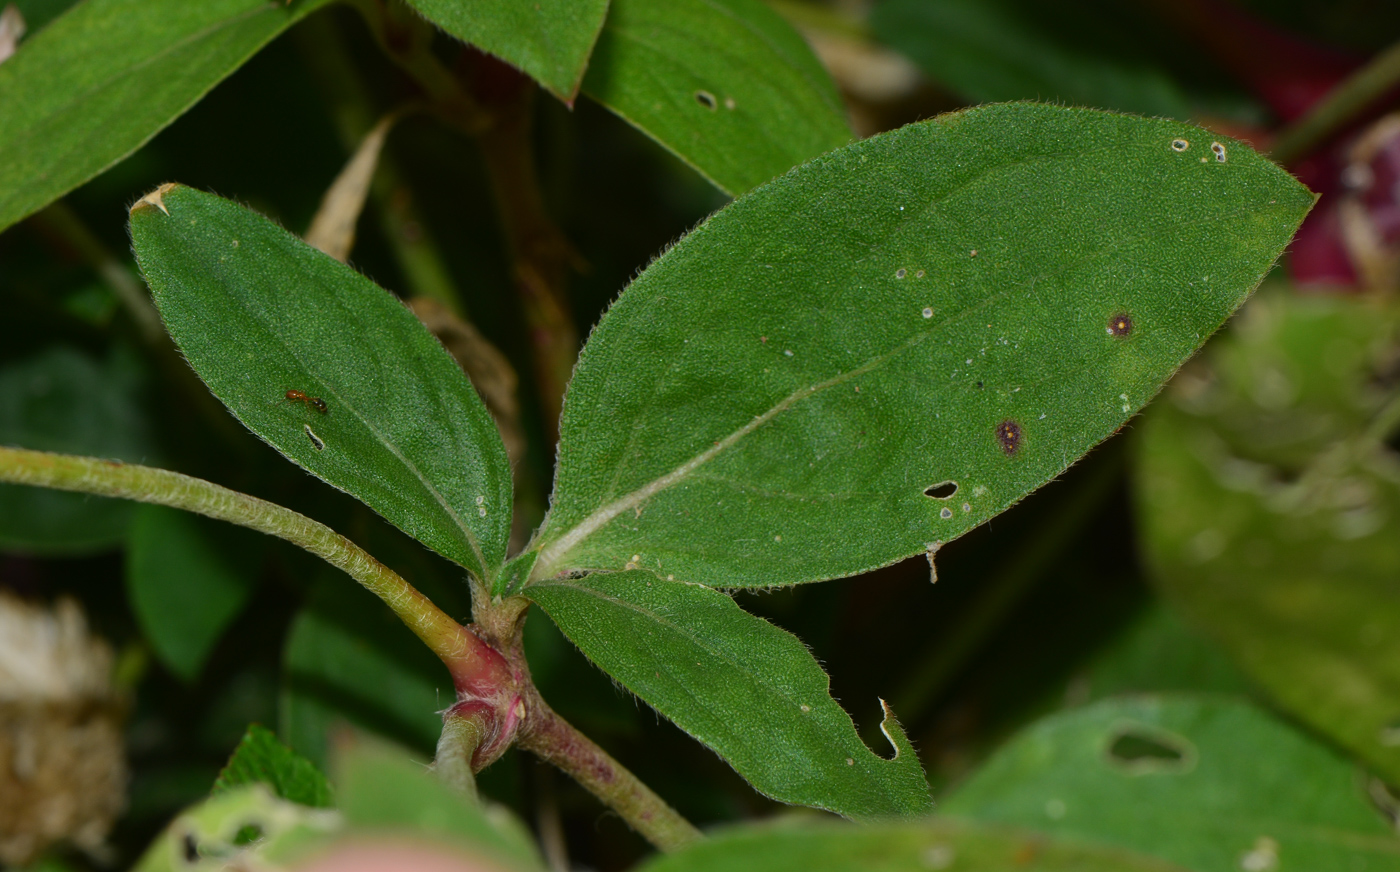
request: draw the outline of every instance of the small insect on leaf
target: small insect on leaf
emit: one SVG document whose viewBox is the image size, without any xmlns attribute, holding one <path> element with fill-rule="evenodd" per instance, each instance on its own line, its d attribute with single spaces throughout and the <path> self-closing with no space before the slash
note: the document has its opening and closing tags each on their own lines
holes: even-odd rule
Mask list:
<svg viewBox="0 0 1400 872">
<path fill-rule="evenodd" d="M 320 413 L 325 415 L 328 411 L 328 407 L 326 403 L 322 398 L 311 396 L 302 391 L 294 389 L 288 389 L 285 394 L 285 400 L 289 402 L 301 402 Z"/>
</svg>

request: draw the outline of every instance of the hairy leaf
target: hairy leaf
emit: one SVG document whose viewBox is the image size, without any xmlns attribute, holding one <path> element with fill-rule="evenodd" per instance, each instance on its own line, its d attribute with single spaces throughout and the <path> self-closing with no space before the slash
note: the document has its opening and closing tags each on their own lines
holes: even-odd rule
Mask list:
<svg viewBox="0 0 1400 872">
<path fill-rule="evenodd" d="M 502 563 L 510 528 L 512 484 L 504 447 L 490 414 L 456 363 L 405 306 L 374 283 L 254 213 L 224 199 L 180 186 L 165 186 L 132 209 L 131 230 L 137 256 L 170 333 L 200 377 L 248 428 L 321 479 L 355 496 L 418 540 L 485 579 Z"/>
<path fill-rule="evenodd" d="M 288 26 L 324 5 L 328 0 L 299 0 L 291 5 L 258 0 L 84 0 L 23 44 L 16 55 L 0 66 L 0 229 L 11 225 L 108 168 L 140 147 Z"/>
<path fill-rule="evenodd" d="M 853 818 L 918 814 L 930 810 L 929 791 L 915 751 L 889 713 L 883 727 L 895 751 L 894 760 L 884 760 L 863 745 L 848 714 L 829 696 L 829 679 L 799 639 L 759 618 L 745 613 L 725 594 L 703 586 L 663 580 L 643 571 L 598 574 L 581 580 L 558 579 L 531 587 L 528 593 L 583 652 L 616 680 L 719 754 L 761 792 L 780 801 L 828 809 Z"/>
<path fill-rule="evenodd" d="M 593 47 L 608 11 L 609 0 L 543 0 L 528 2 L 517 0 L 408 0 L 424 16 L 449 33 L 518 68 L 563 100 L 571 103 L 576 96 Z"/>
<path fill-rule="evenodd" d="M 852 139 L 840 98 L 826 71 L 802 38 L 782 18 L 758 0 L 614 0 L 583 86 L 584 92 L 660 143 L 727 193 L 739 194 Z"/>
<path fill-rule="evenodd" d="M 135 462 L 151 462 L 156 452 L 154 440 L 142 418 L 138 395 L 142 385 L 134 360 L 127 353 L 116 353 L 102 362 L 74 349 L 60 346 L 0 366 L 0 444 Z M 0 549 L 46 555 L 79 555 L 117 547 L 125 536 L 135 508 L 131 502 L 17 485 L 0 485 Z"/>
<path fill-rule="evenodd" d="M 756 587 L 838 577 L 878 567 L 954 539 L 1046 482 L 1125 422 L 1250 293 L 1314 201 L 1307 189 L 1245 146 L 1181 123 L 1030 104 L 1007 104 L 964 111 L 872 138 L 805 165 L 720 211 L 650 266 L 602 319 L 581 355 L 564 407 L 557 479 L 549 518 L 534 543 L 533 580 L 572 570 L 637 568 L 719 587 Z"/>
<path fill-rule="evenodd" d="M 240 786 L 261 783 L 270 786 L 276 795 L 286 800 L 311 807 L 328 807 L 332 806 L 330 786 L 324 775 L 307 759 L 280 742 L 270 730 L 255 724 L 250 726 L 216 781 L 212 793 L 216 795 Z"/>
<path fill-rule="evenodd" d="M 147 505 L 138 508 L 128 539 L 126 580 L 129 599 L 143 633 L 162 663 L 187 682 L 197 678 L 215 643 L 254 593 L 266 538 L 249 531 L 161 506 Z"/>
<path fill-rule="evenodd" d="M 1196 623 L 1217 639 L 1243 670 L 1294 716 L 1353 751 L 1394 783 L 1400 780 L 1400 462 L 1400 305 L 1321 296 L 1298 298 L 1281 290 L 1248 306 L 1237 326 L 1143 423 L 1136 491 L 1145 550 L 1162 590 Z"/>
<path fill-rule="evenodd" d="M 1166 696 L 1111 699 L 1042 720 L 1009 743 L 940 806 L 946 813 L 1041 830 L 1057 837 L 1108 844 L 1155 856 L 1201 872 L 1243 869 L 1400 870 L 1400 840 L 1372 806 L 1351 763 L 1247 703 L 1222 698 Z"/>
<path fill-rule="evenodd" d="M 856 826 L 805 821 L 735 827 L 639 867 L 641 872 L 910 872 L 914 870 L 967 870 L 971 872 L 1182 872 L 1178 866 L 1120 850 L 1045 838 L 1044 834 L 951 818 L 941 817 L 915 823 Z"/>
</svg>

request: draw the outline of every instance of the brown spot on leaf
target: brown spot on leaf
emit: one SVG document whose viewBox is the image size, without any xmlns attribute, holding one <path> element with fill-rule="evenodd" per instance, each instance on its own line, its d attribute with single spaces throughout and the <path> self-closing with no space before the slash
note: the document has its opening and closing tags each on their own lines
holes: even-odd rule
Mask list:
<svg viewBox="0 0 1400 872">
<path fill-rule="evenodd" d="M 996 425 L 996 437 L 1005 455 L 1012 456 L 1019 450 L 1023 437 L 1022 427 L 1016 422 L 1012 420 L 1005 420 Z"/>
<path fill-rule="evenodd" d="M 1131 334 L 1134 328 L 1134 323 L 1130 315 L 1126 313 L 1121 312 L 1115 314 L 1108 320 L 1106 329 L 1109 334 L 1115 337 L 1125 337 Z"/>
</svg>

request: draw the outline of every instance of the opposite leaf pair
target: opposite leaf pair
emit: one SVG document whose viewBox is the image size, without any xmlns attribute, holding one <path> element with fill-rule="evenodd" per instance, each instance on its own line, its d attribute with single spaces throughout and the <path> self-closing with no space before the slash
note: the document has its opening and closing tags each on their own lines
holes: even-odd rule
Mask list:
<svg viewBox="0 0 1400 872">
<path fill-rule="evenodd" d="M 1244 146 L 1180 123 L 1028 104 L 1008 104 L 963 112 L 856 143 L 803 166 L 736 201 L 656 261 L 605 316 L 581 356 L 561 424 L 558 475 L 547 520 L 523 553 L 507 564 L 511 473 L 489 415 L 455 364 L 405 308 L 367 280 L 229 201 L 167 185 L 132 210 L 132 239 L 169 331 L 200 375 L 246 425 L 295 461 L 471 572 L 484 593 L 535 600 L 588 656 L 646 701 L 719 752 L 759 789 L 775 798 L 864 817 L 926 809 L 927 789 L 905 739 L 892 735 L 899 757 L 885 762 L 862 746 L 847 715 L 830 699 L 819 665 L 794 637 L 744 613 L 715 588 L 754 588 L 842 577 L 938 547 L 1021 499 L 1120 427 L 1243 300 L 1263 276 L 1313 201 L 1307 190 Z M 326 413 L 285 400 L 289 389 L 325 399 Z"/>
</svg>

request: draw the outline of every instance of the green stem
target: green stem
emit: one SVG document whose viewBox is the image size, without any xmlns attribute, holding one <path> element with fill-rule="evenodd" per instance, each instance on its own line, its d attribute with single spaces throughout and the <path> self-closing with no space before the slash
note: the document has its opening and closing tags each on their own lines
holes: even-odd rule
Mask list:
<svg viewBox="0 0 1400 872">
<path fill-rule="evenodd" d="M 504 661 L 495 651 L 439 609 L 401 577 L 337 532 L 290 509 L 198 479 L 171 471 L 92 458 L 5 447 L 0 447 L 0 482 L 38 486 L 158 504 L 233 523 L 286 540 L 340 568 L 380 599 L 447 665 L 458 688 L 477 686 L 496 677 Z"/>
<path fill-rule="evenodd" d="M 629 771 L 575 728 L 554 713 L 531 685 L 525 698 L 527 713 L 517 741 L 520 746 L 559 768 L 600 799 L 659 850 L 673 851 L 701 838 L 701 832 Z"/>
<path fill-rule="evenodd" d="M 431 767 L 439 779 L 461 794 L 474 800 L 478 798 L 477 786 L 471 763 L 478 749 L 486 740 L 490 728 L 483 717 L 470 717 L 450 714 L 444 717 L 443 729 L 438 742 L 434 759 Z"/>
<path fill-rule="evenodd" d="M 1271 158 L 1280 164 L 1289 165 L 1312 152 L 1315 148 L 1355 118 L 1374 101 L 1400 83 L 1400 43 L 1396 43 L 1379 54 L 1369 63 L 1337 86 L 1304 117 L 1284 130 L 1277 138 L 1270 154 Z"/>
<path fill-rule="evenodd" d="M 1073 541 L 1073 535 L 1097 512 L 1122 476 L 1125 465 L 1125 451 L 1115 445 L 1072 495 L 1057 507 L 1052 518 L 1041 524 L 1030 539 L 1019 546 L 1015 557 L 981 587 L 978 595 L 969 608 L 960 615 L 956 628 L 927 655 L 893 698 L 892 708 L 900 714 L 905 723 L 915 723 L 928 714 L 932 706 L 969 659 L 978 652 L 1009 611 L 1044 574 L 1046 570 Z"/>
</svg>

